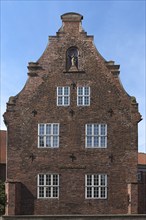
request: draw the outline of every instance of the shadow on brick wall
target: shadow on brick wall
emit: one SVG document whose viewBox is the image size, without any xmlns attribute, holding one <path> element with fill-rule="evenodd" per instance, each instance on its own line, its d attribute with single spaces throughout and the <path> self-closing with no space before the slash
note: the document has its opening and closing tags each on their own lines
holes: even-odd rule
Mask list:
<svg viewBox="0 0 146 220">
<path fill-rule="evenodd" d="M 18 211 L 21 215 L 33 215 L 34 213 L 34 199 L 35 199 L 33 195 L 24 184 L 21 184 L 21 199 L 20 208 L 20 212 Z"/>
</svg>

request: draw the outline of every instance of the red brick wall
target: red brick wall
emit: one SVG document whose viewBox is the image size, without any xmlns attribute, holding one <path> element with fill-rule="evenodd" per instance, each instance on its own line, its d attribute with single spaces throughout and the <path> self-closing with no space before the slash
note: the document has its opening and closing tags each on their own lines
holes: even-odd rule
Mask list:
<svg viewBox="0 0 146 220">
<path fill-rule="evenodd" d="M 146 165 L 145 167 L 145 171 L 140 172 L 141 174 L 141 179 L 139 180 L 138 187 L 138 213 L 142 214 L 146 214 Z"/>
<path fill-rule="evenodd" d="M 24 199 L 21 205 L 21 214 L 28 214 L 104 214 L 108 213 L 113 214 L 124 213 L 128 213 L 128 195 L 127 184 L 136 182 L 137 166 L 137 124 L 140 118 L 137 108 L 137 103 L 132 101 L 131 97 L 127 95 L 119 82 L 118 75 L 118 66 L 114 65 L 109 65 L 101 56 L 94 46 L 92 36 L 87 36 L 85 32 L 81 31 L 79 21 L 71 22 L 69 26 L 64 20 L 64 27 L 59 31 L 55 37 L 50 37 L 50 42 L 43 54 L 37 63 L 30 63 L 29 68 L 29 78 L 24 88 L 16 97 L 12 97 L 9 101 L 5 115 L 5 120 L 8 125 L 8 181 L 12 179 L 19 182 L 24 186 L 21 190 L 21 195 Z M 104 200 L 89 199 L 85 199 L 85 174 L 104 173 L 108 175 L 108 198 Z M 60 190 L 59 199 L 37 199 L 37 175 L 40 173 L 48 173 L 48 172 L 60 174 Z M 85 123 L 103 123 L 107 124 L 108 134 L 108 145 L 106 149 L 85 149 Z M 37 135 L 38 123 L 60 123 L 60 145 L 58 149 L 41 149 L 37 147 Z M 72 46 L 76 46 L 79 51 L 79 71 L 66 73 L 66 50 Z M 71 85 L 74 81 L 77 86 L 90 86 L 91 90 L 91 103 L 89 107 L 77 107 L 77 89 L 73 89 Z M 56 104 L 56 90 L 57 86 L 70 86 L 71 90 L 71 103 L 69 107 L 58 107 Z M 72 162 L 70 156 L 73 152 L 77 160 Z M 137 212 L 137 202 L 132 210 L 133 214 Z M 38 112 L 34 117 L 32 113 L 34 109 Z M 32 153 L 36 158 L 32 161 L 30 157 Z M 74 115 L 69 114 L 71 109 L 74 111 Z M 135 193 L 135 201 L 137 201 L 137 193 Z M 113 114 L 109 113 L 112 108 Z M 113 160 L 109 159 L 113 155 Z"/>
</svg>

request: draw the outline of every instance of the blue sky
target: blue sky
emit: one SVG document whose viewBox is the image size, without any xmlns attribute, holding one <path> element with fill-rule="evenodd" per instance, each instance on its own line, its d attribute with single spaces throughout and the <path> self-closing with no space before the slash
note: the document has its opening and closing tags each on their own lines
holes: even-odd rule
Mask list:
<svg viewBox="0 0 146 220">
<path fill-rule="evenodd" d="M 37 61 L 45 49 L 48 43 L 48 36 L 55 35 L 58 30 L 61 26 L 61 21 L 60 16 L 65 13 L 70 12 L 76 12 L 82 14 L 84 18 L 82 24 L 88 35 L 94 35 L 94 42 L 98 50 L 106 60 L 114 60 L 116 64 L 120 64 L 120 78 L 123 85 L 128 94 L 136 97 L 143 120 L 139 124 L 139 152 L 146 152 L 145 141 L 145 125 L 145 91 L 145 61 L 146 57 L 145 50 L 145 42 L 146 38 L 145 34 L 146 4 L 146 0 L 114 0 L 116 1 L 109 0 L 71 1 L 68 0 L 64 1 L 60 0 L 60 1 L 51 0 L 41 1 L 5 0 L 1 0 L 1 98 L 1 129 L 7 129 L 4 125 L 2 116 L 6 109 L 6 103 L 11 95 L 13 96 L 20 92 L 24 85 L 27 79 L 27 66 L 29 61 Z"/>
</svg>

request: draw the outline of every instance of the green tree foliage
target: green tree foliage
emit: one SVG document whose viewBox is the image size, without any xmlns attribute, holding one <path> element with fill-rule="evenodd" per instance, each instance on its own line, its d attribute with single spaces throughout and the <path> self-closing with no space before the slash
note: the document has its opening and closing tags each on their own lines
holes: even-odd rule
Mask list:
<svg viewBox="0 0 146 220">
<path fill-rule="evenodd" d="M 6 202 L 5 187 L 5 183 L 0 180 L 0 215 L 6 214 L 5 213 L 5 206 Z"/>
</svg>

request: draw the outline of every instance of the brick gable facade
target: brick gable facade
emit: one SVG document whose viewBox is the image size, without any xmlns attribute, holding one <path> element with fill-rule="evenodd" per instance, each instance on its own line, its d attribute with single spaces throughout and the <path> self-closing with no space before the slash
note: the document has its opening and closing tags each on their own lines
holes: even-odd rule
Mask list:
<svg viewBox="0 0 146 220">
<path fill-rule="evenodd" d="M 138 140 L 137 125 L 141 118 L 138 109 L 138 105 L 134 97 L 130 97 L 123 88 L 119 80 L 119 65 L 115 65 L 113 61 L 106 61 L 100 54 L 95 47 L 93 41 L 93 36 L 89 36 L 82 28 L 81 24 L 82 16 L 76 13 L 68 13 L 61 16 L 63 23 L 56 36 L 49 37 L 49 43 L 45 51 L 37 62 L 30 62 L 28 66 L 28 79 L 22 91 L 16 97 L 10 97 L 4 117 L 8 129 L 7 168 L 7 189 L 8 199 L 7 214 L 35 214 L 39 215 L 56 214 L 100 214 L 137 213 L 137 148 Z M 95 174 L 99 175 L 104 174 L 107 176 L 107 198 L 86 198 L 85 193 L 85 176 L 91 174 Z M 107 125 L 107 147 L 101 147 L 91 148 L 85 147 L 86 138 L 85 127 L 88 124 Z M 52 124 L 59 123 L 59 147 L 54 148 L 38 146 L 38 124 Z M 38 179 L 38 174 L 55 174 L 59 175 L 59 191 L 58 198 L 38 198 L 38 190 L 40 190 Z M 61 106 L 57 105 L 57 87 L 68 87 L 70 90 L 70 103 L 66 106 Z M 79 87 L 86 87 L 90 88 L 90 102 L 89 106 L 81 105 L 77 105 L 77 91 Z M 66 53 L 71 47 L 71 51 L 78 51 L 74 60 L 72 52 Z M 48 138 L 54 138 L 52 133 Z M 98 190 L 102 186 L 97 186 Z M 47 194 L 48 186 L 45 192 Z"/>
</svg>

